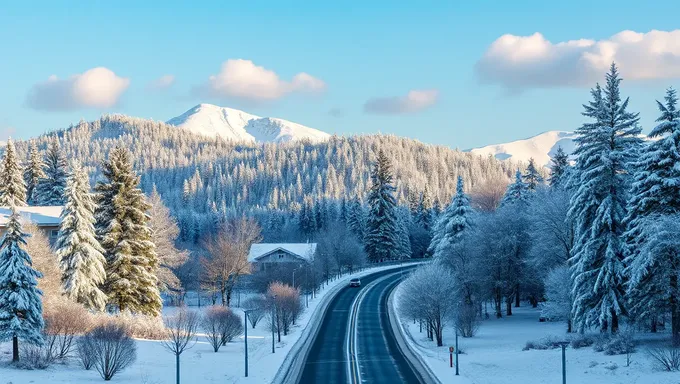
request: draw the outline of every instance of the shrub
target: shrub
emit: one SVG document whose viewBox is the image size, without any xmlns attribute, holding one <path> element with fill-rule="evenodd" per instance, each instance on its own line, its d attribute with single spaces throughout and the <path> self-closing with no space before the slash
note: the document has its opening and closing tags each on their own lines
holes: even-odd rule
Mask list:
<svg viewBox="0 0 680 384">
<path fill-rule="evenodd" d="M 54 362 L 55 358 L 47 344 L 42 346 L 33 344 L 22 344 L 20 352 L 21 359 L 17 365 L 21 369 L 33 370 L 36 369 L 42 370 L 47 368 Z"/>
<path fill-rule="evenodd" d="M 632 332 L 628 331 L 623 331 L 613 336 L 602 336 L 596 339 L 594 343 L 594 350 L 598 352 L 603 352 L 607 355 L 615 355 L 630 354 L 635 352 L 636 344 Z"/>
<path fill-rule="evenodd" d="M 589 347 L 593 345 L 595 341 L 595 338 L 589 335 L 581 334 L 577 334 L 573 336 L 572 335 L 570 342 L 570 346 L 574 349 L 578 349 L 586 347 Z"/>
<path fill-rule="evenodd" d="M 94 366 L 95 359 L 91 350 L 92 344 L 88 341 L 87 337 L 80 337 L 76 342 L 76 352 L 79 360 L 84 369 L 89 370 Z"/>
<path fill-rule="evenodd" d="M 542 339 L 535 341 L 530 341 L 526 342 L 525 346 L 522 351 L 533 350 L 544 350 L 560 348 L 560 340 L 551 336 L 549 336 Z"/>
<path fill-rule="evenodd" d="M 651 357 L 656 366 L 665 371 L 680 371 L 680 347 L 674 346 L 667 346 L 665 347 L 651 348 L 647 350 L 647 354 Z"/>
<path fill-rule="evenodd" d="M 275 307 L 276 318 L 274 322 L 276 328 L 279 333 L 279 342 L 280 340 L 280 334 L 282 330 L 284 335 L 287 335 L 290 330 L 291 325 L 295 324 L 302 310 L 300 299 L 299 291 L 291 286 L 277 282 L 270 284 L 268 291 L 267 296 L 271 298 Z"/>
<path fill-rule="evenodd" d="M 240 334 L 243 330 L 240 317 L 227 308 L 220 306 L 213 306 L 208 308 L 201 322 L 201 327 L 206 335 L 205 337 L 213 348 L 214 352 L 218 352 L 220 347 L 230 341 L 236 336 Z"/>
<path fill-rule="evenodd" d="M 264 297 L 260 296 L 255 297 L 251 297 L 245 300 L 242 307 L 248 309 L 256 309 L 248 312 L 248 320 L 254 330 L 259 322 L 267 313 L 268 302 Z"/>
<path fill-rule="evenodd" d="M 136 360 L 136 346 L 134 341 L 128 333 L 126 328 L 114 322 L 103 325 L 99 325 L 82 337 L 82 342 L 77 343 L 79 347 L 83 346 L 83 350 L 79 352 L 79 357 L 89 353 L 93 361 L 92 365 L 97 369 L 103 379 L 107 381 L 111 379 L 115 374 L 121 371 L 131 364 Z M 82 362 L 84 367 L 86 362 Z"/>
<path fill-rule="evenodd" d="M 72 302 L 64 298 L 52 300 L 49 306 L 46 306 L 43 315 L 45 322 L 45 342 L 50 354 L 56 358 L 63 358 L 69 355 L 74 345 L 75 336 L 83 333 L 87 331 L 90 325 L 90 314 L 82 305 Z"/>
<path fill-rule="evenodd" d="M 475 307 L 471 305 L 466 305 L 460 305 L 455 317 L 456 325 L 461 336 L 466 337 L 473 337 L 475 334 L 479 326 L 479 319 Z"/>
<path fill-rule="evenodd" d="M 162 340 L 166 338 L 167 332 L 162 317 L 157 317 L 139 314 L 133 314 L 127 311 L 115 314 L 100 313 L 93 315 L 93 322 L 96 326 L 114 323 L 126 329 L 126 333 L 135 338 L 154 340 Z"/>
</svg>

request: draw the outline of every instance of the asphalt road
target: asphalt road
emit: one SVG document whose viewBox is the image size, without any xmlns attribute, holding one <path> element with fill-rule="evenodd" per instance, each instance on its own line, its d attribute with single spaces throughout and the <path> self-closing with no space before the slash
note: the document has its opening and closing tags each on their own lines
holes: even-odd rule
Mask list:
<svg viewBox="0 0 680 384">
<path fill-rule="evenodd" d="M 300 381 L 301 384 L 323 383 L 321 384 L 398 383 L 418 383 L 422 382 L 398 348 L 389 323 L 387 308 L 387 296 L 396 286 L 401 277 L 401 272 L 385 271 L 362 278 L 362 288 L 345 288 L 340 291 L 330 304 L 306 361 Z M 352 316 L 353 303 L 355 305 L 356 317 Z M 359 301 L 354 301 L 360 295 Z"/>
</svg>

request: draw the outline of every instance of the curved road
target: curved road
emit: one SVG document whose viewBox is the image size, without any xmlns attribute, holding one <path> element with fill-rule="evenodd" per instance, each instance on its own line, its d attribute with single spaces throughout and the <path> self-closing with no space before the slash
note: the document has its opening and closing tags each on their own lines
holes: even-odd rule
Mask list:
<svg viewBox="0 0 680 384">
<path fill-rule="evenodd" d="M 393 383 L 422 383 L 423 381 L 398 348 L 389 320 L 387 308 L 387 299 L 390 293 L 397 285 L 401 278 L 401 272 L 392 270 L 369 275 L 363 278 L 361 289 L 347 287 L 341 290 L 331 302 L 307 358 L 299 384 L 318 383 L 328 384 Z"/>
</svg>

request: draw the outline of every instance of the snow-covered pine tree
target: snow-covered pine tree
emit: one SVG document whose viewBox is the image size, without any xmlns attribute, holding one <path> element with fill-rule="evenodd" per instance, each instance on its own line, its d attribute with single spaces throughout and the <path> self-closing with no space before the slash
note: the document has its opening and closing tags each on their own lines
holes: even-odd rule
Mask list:
<svg viewBox="0 0 680 384">
<path fill-rule="evenodd" d="M 24 248 L 26 244 L 25 238 L 20 221 L 20 216 L 17 212 L 15 206 L 10 205 L 11 214 L 7 224 L 5 233 L 0 244 L 0 340 L 13 339 L 13 361 L 19 361 L 19 340 L 25 341 L 32 344 L 43 344 L 42 330 L 44 326 L 42 311 L 41 292 L 37 287 L 37 278 L 42 276 L 33 268 L 31 258 Z"/>
<path fill-rule="evenodd" d="M 511 183 L 507 188 L 506 192 L 501 202 L 501 207 L 516 203 L 524 204 L 528 202 L 529 195 L 529 190 L 527 184 L 523 180 L 522 174 L 518 168 L 515 175 L 515 182 Z"/>
<path fill-rule="evenodd" d="M 37 202 L 37 187 L 39 180 L 45 177 L 43 158 L 38 149 L 36 142 L 32 142 L 30 145 L 28 160 L 24 172 L 24 179 L 26 186 L 26 202 L 30 205 L 35 205 Z"/>
<path fill-rule="evenodd" d="M 410 217 L 410 213 L 408 209 L 404 207 L 399 207 L 397 217 L 397 233 L 398 231 L 397 258 L 400 259 L 408 259 L 412 257 L 412 249 L 410 240 L 409 233 L 408 225 Z"/>
<path fill-rule="evenodd" d="M 534 192 L 544 181 L 544 179 L 536 168 L 534 159 L 530 157 L 526 172 L 522 177 L 525 184 L 528 190 Z"/>
<path fill-rule="evenodd" d="M 349 205 L 347 217 L 347 227 L 357 238 L 362 244 L 364 240 L 365 230 L 365 219 L 364 210 L 359 199 L 356 197 L 352 199 Z"/>
<path fill-rule="evenodd" d="M 422 226 L 426 231 L 431 232 L 433 228 L 433 205 L 432 198 L 429 191 L 427 186 L 426 186 L 420 198 L 416 216 L 415 217 L 416 222 Z"/>
<path fill-rule="evenodd" d="M 162 304 L 157 284 L 158 258 L 152 241 L 147 212 L 150 208 L 139 186 L 139 178 L 133 170 L 131 156 L 127 149 L 117 146 L 110 154 L 109 160 L 103 164 L 102 173 L 105 179 L 97 183 L 95 190 L 98 194 L 95 229 L 107 261 L 105 289 L 109 302 L 115 305 L 122 311 L 128 310 L 156 316 L 160 314 Z"/>
<path fill-rule="evenodd" d="M 613 333 L 618 331 L 620 316 L 626 313 L 624 291 L 624 242 L 623 237 L 625 208 L 631 156 L 636 155 L 641 144 L 638 114 L 627 112 L 628 99 L 622 101 L 620 95 L 620 78 L 616 67 L 614 63 L 606 77 L 606 86 L 603 93 L 598 87 L 592 92 L 594 99 L 585 109 L 584 115 L 593 118 L 594 122 L 585 124 L 577 130 L 576 146 L 577 166 L 577 188 L 570 202 L 569 218 L 575 223 L 575 245 L 571 261 L 574 284 L 573 290 L 574 306 L 572 311 L 577 329 L 581 330 L 593 326 L 599 326 L 602 331 L 609 330 Z"/>
<path fill-rule="evenodd" d="M 473 226 L 472 217 L 473 211 L 471 206 L 469 197 L 464 193 L 464 182 L 462 176 L 458 176 L 457 183 L 457 190 L 451 202 L 444 211 L 438 220 L 428 252 L 435 257 L 439 257 L 449 246 L 459 242 L 465 231 Z"/>
<path fill-rule="evenodd" d="M 64 191 L 66 184 L 67 171 L 66 169 L 67 163 L 59 145 L 58 139 L 54 138 L 51 142 L 45 155 L 45 166 L 44 170 L 45 176 L 39 180 L 37 187 L 36 196 L 37 204 L 44 206 L 55 206 L 64 204 Z"/>
<path fill-rule="evenodd" d="M 61 215 L 61 222 L 56 245 L 56 254 L 59 259 L 62 273 L 62 290 L 66 296 L 90 309 L 100 311 L 104 309 L 106 304 L 106 295 L 100 290 L 106 279 L 105 265 L 106 261 L 102 253 L 103 249 L 96 238 L 94 227 L 94 216 L 95 206 L 94 199 L 91 193 L 88 174 L 76 160 L 71 165 L 71 171 L 68 177 L 65 192 L 65 205 Z"/>
<path fill-rule="evenodd" d="M 569 175 L 569 171 L 570 165 L 568 156 L 561 146 L 558 146 L 557 150 L 554 155 L 551 159 L 550 171 L 549 184 L 551 188 L 557 188 L 565 186 L 567 181 L 566 179 Z"/>
<path fill-rule="evenodd" d="M 656 222 L 662 222 L 664 217 L 673 218 L 680 214 L 680 111 L 677 107 L 678 101 L 676 91 L 671 88 L 666 92 L 665 103 L 657 102 L 661 115 L 656 121 L 660 123 L 649 134 L 649 138 L 659 138 L 645 146 L 635 167 L 636 171 L 632 185 L 626 220 L 626 273 L 629 278 L 627 293 L 630 312 L 638 319 L 656 321 L 655 317 L 664 313 L 670 313 L 672 333 L 675 340 L 680 341 L 680 285 L 678 281 L 680 274 L 680 251 L 672 242 L 663 247 L 656 245 L 650 247 L 651 243 L 662 244 L 657 241 L 660 232 Z"/>
<path fill-rule="evenodd" d="M 397 235 L 398 233 L 396 211 L 396 201 L 394 195 L 395 189 L 392 183 L 393 179 L 390 162 L 382 150 L 379 150 L 371 175 L 372 185 L 368 197 L 369 210 L 366 225 L 365 246 L 368 259 L 373 262 L 395 259 L 399 256 L 396 251 L 398 243 Z"/>
<path fill-rule="evenodd" d="M 2 160 L 2 172 L 0 172 L 0 205 L 5 206 L 26 206 L 26 188 L 22 174 L 22 169 L 19 163 L 13 141 L 8 139 L 5 150 L 4 156 Z"/>
</svg>

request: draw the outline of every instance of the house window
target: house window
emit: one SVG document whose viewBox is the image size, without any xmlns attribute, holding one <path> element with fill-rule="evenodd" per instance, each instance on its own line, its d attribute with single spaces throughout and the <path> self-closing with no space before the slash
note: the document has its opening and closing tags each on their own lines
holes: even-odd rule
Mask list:
<svg viewBox="0 0 680 384">
<path fill-rule="evenodd" d="M 284 254 L 282 253 L 280 254 L 279 255 L 279 259 L 283 259 L 284 258 Z"/>
<path fill-rule="evenodd" d="M 59 231 L 54 229 L 50 231 L 50 237 L 53 238 L 57 238 L 58 236 Z"/>
</svg>

